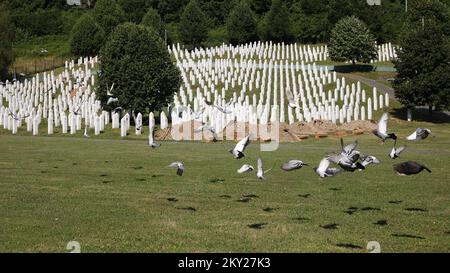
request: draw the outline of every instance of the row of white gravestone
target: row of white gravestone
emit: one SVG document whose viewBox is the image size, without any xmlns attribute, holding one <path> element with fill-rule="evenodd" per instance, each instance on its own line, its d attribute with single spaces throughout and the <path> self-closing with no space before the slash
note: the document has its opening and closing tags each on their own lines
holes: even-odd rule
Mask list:
<svg viewBox="0 0 450 273">
<path fill-rule="evenodd" d="M 180 44 L 169 46 L 168 47 L 169 52 L 177 58 L 186 59 L 191 59 L 195 60 L 207 58 L 230 58 L 235 59 L 239 58 L 248 59 L 259 59 L 286 60 L 303 60 L 307 62 L 324 61 L 328 55 L 327 45 L 318 46 L 291 44 L 274 44 L 271 42 L 255 42 L 247 44 L 235 46 L 223 44 L 220 46 L 209 48 L 195 48 L 194 50 L 190 51 L 181 48 Z"/>
<path fill-rule="evenodd" d="M 324 61 L 329 59 L 328 50 L 326 45 L 317 46 L 294 44 L 274 44 L 271 42 L 255 42 L 236 46 L 223 44 L 219 46 L 208 48 L 196 48 L 190 51 L 182 48 L 179 44 L 168 46 L 169 52 L 177 59 L 195 60 L 196 61 L 203 59 L 218 59 L 222 58 L 235 59 L 283 60 L 289 60 L 311 62 Z M 371 63 L 378 62 L 383 62 L 390 61 L 397 58 L 397 47 L 392 45 L 392 43 L 377 45 L 377 59 L 371 60 Z"/>
<path fill-rule="evenodd" d="M 311 109 L 311 98 L 315 98 L 315 102 L 319 101 L 318 97 L 322 98 L 322 103 L 324 103 L 324 94 L 323 89 L 319 86 L 319 90 L 320 96 L 316 94 L 316 80 L 310 80 L 312 88 L 314 94 L 312 97 L 309 93 L 311 89 L 309 87 L 308 78 L 311 79 L 313 74 L 317 76 L 317 69 L 311 69 L 309 66 L 307 72 L 303 74 L 303 78 L 306 83 L 305 88 L 308 93 L 307 98 Z M 177 107 L 181 100 L 182 108 L 187 106 L 189 104 L 187 100 L 192 101 L 193 97 L 192 90 L 190 87 L 190 83 L 187 79 L 186 72 L 182 71 L 185 86 L 187 90 L 187 96 L 182 87 L 179 92 L 180 98 L 175 97 L 175 103 Z M 281 99 L 280 104 L 280 121 L 284 122 L 284 97 L 282 76 L 281 75 L 280 85 L 281 83 L 280 91 L 280 95 Z M 209 86 L 205 84 L 205 82 L 200 79 L 200 88 L 203 88 L 206 95 L 207 100 L 210 100 L 211 96 L 212 91 L 211 93 L 208 89 Z M 326 84 L 326 79 L 336 81 L 335 73 L 332 78 L 330 74 L 320 73 L 322 79 Z M 219 70 L 216 65 L 213 69 L 212 66 L 201 65 L 202 72 L 203 71 Z M 217 93 L 214 89 L 214 85 L 212 85 L 211 89 L 214 93 L 214 101 L 216 101 Z M 260 105 L 263 98 L 264 92 L 264 87 L 260 94 Z M 354 85 L 352 85 L 352 92 L 350 100 L 353 100 L 354 96 Z M 267 102 L 270 102 L 270 90 L 268 90 L 267 95 Z M 303 87 L 301 80 L 301 76 L 299 76 L 299 85 L 302 90 Z M 277 92 L 274 92 L 274 100 L 277 101 Z M 239 100 L 242 100 L 243 94 L 246 92 L 241 92 L 241 95 L 239 96 Z M 277 73 L 273 73 L 275 74 L 275 82 L 274 86 L 277 87 L 276 81 Z M 254 65 L 248 65 L 243 67 L 245 69 L 249 67 L 254 67 Z M 344 88 L 340 88 L 341 94 L 340 98 L 342 101 L 342 92 Z M 294 95 L 298 98 L 297 90 L 294 90 Z M 194 111 L 198 104 L 194 100 Z M 202 95 L 199 96 L 198 88 L 197 90 L 197 97 L 201 99 Z M 285 76 L 287 81 L 289 87 L 289 76 Z M 224 97 L 225 90 L 222 88 L 222 97 Z M 268 74 L 270 79 L 272 70 L 270 69 Z M 337 83 L 338 89 L 340 85 L 339 79 L 337 79 Z M 342 87 L 345 85 L 345 78 L 342 81 Z M 363 90 L 363 101 L 365 101 L 365 93 Z M 301 100 L 304 101 L 304 96 L 305 95 L 301 94 Z M 350 86 L 346 86 L 346 91 L 348 94 L 349 87 Z M 233 95 L 234 101 L 236 101 L 236 97 L 234 93 Z M 185 66 L 181 65 L 182 69 L 190 66 Z M 360 85 L 358 82 L 358 91 L 360 91 Z M 194 74 L 198 74 L 197 71 L 199 70 L 195 70 Z M 289 66 L 287 66 L 285 70 L 288 70 Z M 296 85 L 294 83 L 294 89 L 296 89 Z M 293 72 L 294 68 L 293 70 L 291 66 L 291 72 Z M 308 117 L 310 115 L 306 114 L 304 115 Z M 291 78 L 296 78 L 295 75 Z M 225 62 L 228 67 L 230 66 Z M 191 73 L 191 79 L 193 78 Z M 304 75 L 308 75 L 309 73 L 309 77 Z M 269 83 L 268 86 L 272 86 Z M 328 92 L 328 93 L 330 97 L 330 92 Z M 301 70 L 303 72 L 306 70 Z M 288 75 L 290 73 L 285 73 Z M 227 75 L 230 77 L 230 74 Z M 320 82 L 320 79 L 317 81 Z M 349 96 L 347 93 L 347 97 Z M 377 106 L 374 108 L 378 108 Z M 279 74 L 283 75 L 282 73 Z"/>
</svg>

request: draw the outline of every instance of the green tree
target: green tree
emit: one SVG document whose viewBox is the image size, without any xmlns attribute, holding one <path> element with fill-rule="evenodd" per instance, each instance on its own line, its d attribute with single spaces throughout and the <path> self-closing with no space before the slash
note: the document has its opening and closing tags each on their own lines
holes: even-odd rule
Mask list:
<svg viewBox="0 0 450 273">
<path fill-rule="evenodd" d="M 230 43 L 235 44 L 242 44 L 254 41 L 258 39 L 257 32 L 257 23 L 253 13 L 249 6 L 245 1 L 242 1 L 234 7 L 230 13 L 226 23 L 228 39 Z"/>
<path fill-rule="evenodd" d="M 105 35 L 108 36 L 114 29 L 118 25 L 125 21 L 125 16 L 124 12 L 115 0 L 97 0 L 95 5 L 93 9 L 93 16 L 96 21 L 102 28 L 105 32 Z"/>
<path fill-rule="evenodd" d="M 201 46 L 208 37 L 208 22 L 207 18 L 204 13 L 201 9 L 197 1 L 198 0 L 191 0 L 185 8 L 180 21 L 180 34 L 182 42 L 189 48 L 193 48 Z"/>
<path fill-rule="evenodd" d="M 334 61 L 351 61 L 354 65 L 357 61 L 359 62 L 368 63 L 377 56 L 375 40 L 367 27 L 362 21 L 355 17 L 353 16 L 341 19 L 332 30 L 331 36 L 328 47 L 330 58 Z"/>
<path fill-rule="evenodd" d="M 77 21 L 73 28 L 71 33 L 70 48 L 72 53 L 77 56 L 95 56 L 99 53 L 101 45 L 102 45 L 105 39 L 105 35 L 104 31 L 94 20 L 89 14 L 85 14 Z"/>
<path fill-rule="evenodd" d="M 119 5 L 125 13 L 126 20 L 137 24 L 140 23 L 147 10 L 150 6 L 150 1 L 146 0 L 118 0 Z"/>
<path fill-rule="evenodd" d="M 260 38 L 265 41 L 282 42 L 291 42 L 293 39 L 292 31 L 292 27 L 290 19 L 290 15 L 286 6 L 281 0 L 273 0 L 270 10 L 266 14 L 261 22 L 260 27 Z"/>
<path fill-rule="evenodd" d="M 12 46 L 14 38 L 14 27 L 10 19 L 9 15 L 6 11 L 0 10 L 0 69 L 0 79 L 4 79 L 7 77 L 9 65 L 13 63 L 14 57 Z M 1 9 L 1 4 L 0 7 Z"/>
<path fill-rule="evenodd" d="M 125 23 L 116 28 L 102 48 L 100 53 L 101 73 L 99 79 L 98 95 L 104 106 L 107 109 L 111 107 L 120 106 L 130 111 L 145 113 L 152 111 L 159 110 L 172 99 L 174 92 L 177 92 L 180 86 L 181 78 L 179 70 L 172 62 L 168 51 L 161 39 L 154 30 L 148 27 L 131 23 Z M 107 97 L 107 86 L 111 86 L 114 82 L 115 86 L 112 92 L 119 101 L 113 105 L 106 105 Z"/>
<path fill-rule="evenodd" d="M 410 108 L 417 106 L 429 106 L 430 117 L 433 112 L 433 107 L 440 108 L 449 109 L 450 101 L 450 37 L 447 32 L 446 26 L 440 21 L 443 14 L 449 13 L 449 9 L 437 1 L 430 1 L 426 0 L 426 5 L 419 4 L 412 6 L 411 15 L 409 15 L 408 22 L 404 27 L 404 31 L 399 44 L 398 59 L 395 63 L 398 74 L 394 82 L 395 95 L 398 99 L 405 107 Z M 442 14 L 437 17 L 436 14 Z"/>
<path fill-rule="evenodd" d="M 160 16 L 156 10 L 152 8 L 149 8 L 147 12 L 142 19 L 141 24 L 152 28 L 158 33 L 161 35 L 162 33 L 163 35 L 164 27 L 164 26 Z"/>
</svg>

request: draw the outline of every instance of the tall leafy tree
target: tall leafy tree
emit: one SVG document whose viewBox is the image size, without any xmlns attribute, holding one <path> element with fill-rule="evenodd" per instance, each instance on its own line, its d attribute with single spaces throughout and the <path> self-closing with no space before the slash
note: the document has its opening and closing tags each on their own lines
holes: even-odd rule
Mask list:
<svg viewBox="0 0 450 273">
<path fill-rule="evenodd" d="M 94 20 L 89 14 L 85 14 L 77 21 L 72 30 L 70 44 L 71 51 L 73 55 L 80 56 L 95 56 L 99 53 L 101 45 L 102 45 L 105 39 L 105 35 L 104 31 Z"/>
<path fill-rule="evenodd" d="M 198 4 L 197 0 L 191 0 L 186 7 L 181 17 L 180 24 L 180 32 L 181 38 L 183 43 L 190 48 L 198 47 L 202 45 L 208 36 L 208 21 L 206 16 Z"/>
<path fill-rule="evenodd" d="M 258 40 L 257 29 L 257 22 L 252 11 L 249 6 L 245 1 L 241 1 L 231 11 L 226 23 L 228 38 L 230 43 L 235 44 L 242 44 Z"/>
<path fill-rule="evenodd" d="M 172 62 L 168 51 L 158 34 L 151 28 L 131 23 L 125 23 L 117 27 L 101 50 L 100 56 L 101 64 L 101 73 L 99 79 L 99 83 L 98 94 L 105 108 L 109 108 L 119 106 L 130 111 L 145 113 L 152 111 L 159 110 L 168 103 L 172 99 L 174 92 L 177 92 L 180 86 L 181 78 L 179 70 Z M 106 105 L 107 99 L 107 87 L 112 85 L 114 82 L 113 96 L 118 98 L 118 102 L 113 105 Z"/>
<path fill-rule="evenodd" d="M 400 40 L 398 55 L 398 59 L 395 64 L 398 74 L 394 82 L 394 87 L 396 96 L 405 107 L 411 108 L 415 106 L 428 106 L 431 116 L 433 112 L 433 107 L 440 108 L 449 109 L 450 101 L 450 36 L 448 35 L 445 23 L 439 21 L 450 12 L 448 8 L 443 5 L 438 1 L 424 0 L 425 4 L 416 2 L 417 5 L 412 5 L 411 15 L 408 19 L 408 23 L 404 27 L 404 32 Z"/>
<path fill-rule="evenodd" d="M 105 32 L 105 35 L 108 36 L 114 29 L 118 25 L 125 21 L 125 14 L 121 7 L 117 3 L 115 0 L 97 0 L 95 5 L 93 9 L 93 16 L 97 23 L 102 27 Z"/>
<path fill-rule="evenodd" d="M 266 14 L 261 22 L 260 29 L 260 36 L 264 41 L 283 42 L 289 42 L 293 40 L 292 27 L 290 19 L 290 15 L 286 6 L 281 0 L 273 0 L 270 10 Z"/>
<path fill-rule="evenodd" d="M 368 63 L 377 56 L 376 44 L 374 38 L 365 24 L 360 20 L 354 16 L 350 16 L 340 20 L 333 29 L 328 47 L 330 58 L 334 61 L 350 61 L 354 64 L 358 62 Z"/>
<path fill-rule="evenodd" d="M 7 12 L 3 10 L 0 10 L 0 79 L 4 79 L 7 77 L 9 64 L 10 66 L 15 58 L 13 53 L 12 46 L 14 38 L 14 27 Z M 0 4 L 0 8 L 2 7 Z"/>
<path fill-rule="evenodd" d="M 127 21 L 135 23 L 140 23 L 147 10 L 150 6 L 150 1 L 146 0 L 118 0 L 118 3 L 124 12 Z"/>
<path fill-rule="evenodd" d="M 149 8 L 147 12 L 143 17 L 141 23 L 142 24 L 146 26 L 151 27 L 157 32 L 161 34 L 164 28 L 163 23 L 160 16 L 156 10 L 152 8 Z"/>
</svg>

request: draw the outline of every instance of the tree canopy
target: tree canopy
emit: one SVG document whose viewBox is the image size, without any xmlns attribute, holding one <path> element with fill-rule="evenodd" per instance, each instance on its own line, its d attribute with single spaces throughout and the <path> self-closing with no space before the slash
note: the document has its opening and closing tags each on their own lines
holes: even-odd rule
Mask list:
<svg viewBox="0 0 450 273">
<path fill-rule="evenodd" d="M 181 17 L 180 24 L 180 33 L 182 42 L 189 48 L 193 48 L 197 47 L 202 46 L 204 41 L 208 38 L 208 22 L 206 16 L 198 4 L 197 0 L 191 0 L 185 8 Z"/>
<path fill-rule="evenodd" d="M 93 16 L 96 21 L 102 28 L 105 32 L 105 35 L 108 36 L 114 29 L 118 25 L 125 21 L 125 14 L 121 7 L 117 3 L 115 0 L 97 0 L 95 6 L 93 10 Z"/>
<path fill-rule="evenodd" d="M 398 74 L 394 82 L 394 86 L 396 98 L 406 107 L 421 106 L 429 106 L 430 114 L 432 114 L 432 107 L 448 109 L 450 104 L 450 37 L 447 32 L 445 25 L 441 22 L 442 16 L 450 11 L 438 1 L 431 0 L 427 0 L 422 3 L 412 6 L 412 11 L 400 40 L 398 55 L 398 59 L 395 64 Z"/>
<path fill-rule="evenodd" d="M 281 0 L 273 0 L 270 10 L 266 13 L 261 23 L 260 28 L 260 32 L 262 40 L 266 41 L 281 42 L 291 42 L 293 39 L 292 31 L 292 27 L 290 19 L 290 15 L 286 6 Z"/>
<path fill-rule="evenodd" d="M 245 1 L 241 1 L 231 11 L 226 24 L 227 29 L 228 39 L 231 44 L 243 44 L 248 42 L 252 42 L 258 40 L 257 29 L 257 22 L 252 11 L 249 6 Z"/>
<path fill-rule="evenodd" d="M 330 57 L 333 61 L 337 61 L 341 62 L 346 61 L 350 61 L 354 64 L 358 62 L 368 63 L 377 56 L 377 53 L 375 40 L 369 30 L 363 22 L 354 16 L 350 16 L 340 20 L 333 29 L 331 35 L 328 47 Z"/>
<path fill-rule="evenodd" d="M 72 31 L 70 45 L 72 54 L 79 56 L 95 56 L 99 53 L 101 45 L 102 45 L 105 39 L 105 35 L 104 31 L 94 20 L 89 14 L 85 14 L 78 20 L 74 26 Z"/>
<path fill-rule="evenodd" d="M 0 10 L 0 69 L 0 79 L 4 79 L 7 77 L 9 65 L 13 62 L 14 58 L 12 47 L 14 36 L 14 27 L 7 12 Z M 1 4 L 0 7 L 1 9 Z"/>
<path fill-rule="evenodd" d="M 178 91 L 181 83 L 181 79 L 179 69 L 171 61 L 169 53 L 158 34 L 151 28 L 131 23 L 125 23 L 117 27 L 113 32 L 110 37 L 100 51 L 101 73 L 99 79 L 98 95 L 106 109 L 113 107 L 119 106 L 125 109 L 145 114 L 151 111 L 159 110 L 172 100 L 173 93 Z M 112 85 L 114 82 L 113 96 L 118 98 L 118 102 L 113 105 L 105 105 L 108 98 L 106 92 L 108 87 Z"/>
</svg>

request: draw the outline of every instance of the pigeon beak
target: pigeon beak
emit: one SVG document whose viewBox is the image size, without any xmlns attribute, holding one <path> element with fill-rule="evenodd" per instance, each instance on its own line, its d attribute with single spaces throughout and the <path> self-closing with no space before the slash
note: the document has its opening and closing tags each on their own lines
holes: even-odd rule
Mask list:
<svg viewBox="0 0 450 273">
<path fill-rule="evenodd" d="M 306 163 L 303 163 L 303 166 L 308 166 L 309 168 L 310 165 Z"/>
</svg>

